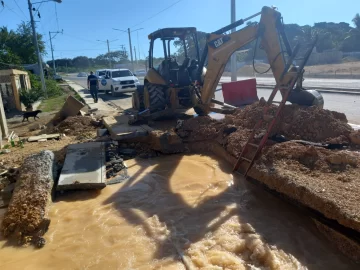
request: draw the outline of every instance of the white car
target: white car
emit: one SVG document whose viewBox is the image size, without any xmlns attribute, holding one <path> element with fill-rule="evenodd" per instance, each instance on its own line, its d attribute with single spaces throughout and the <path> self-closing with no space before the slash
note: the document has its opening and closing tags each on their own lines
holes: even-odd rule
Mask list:
<svg viewBox="0 0 360 270">
<path fill-rule="evenodd" d="M 112 95 L 115 96 L 119 93 L 132 92 L 136 91 L 137 86 L 140 84 L 139 80 L 134 76 L 130 70 L 126 69 L 108 69 L 105 74 L 103 78 L 99 77 L 99 91 L 105 91 L 106 93 L 111 92 Z"/>
<path fill-rule="evenodd" d="M 147 73 L 145 69 L 139 69 L 141 70 L 136 70 L 135 72 L 136 76 L 144 77 L 146 74 Z"/>
<path fill-rule="evenodd" d="M 85 72 L 82 72 L 78 73 L 77 77 L 86 77 L 89 75 Z"/>
</svg>

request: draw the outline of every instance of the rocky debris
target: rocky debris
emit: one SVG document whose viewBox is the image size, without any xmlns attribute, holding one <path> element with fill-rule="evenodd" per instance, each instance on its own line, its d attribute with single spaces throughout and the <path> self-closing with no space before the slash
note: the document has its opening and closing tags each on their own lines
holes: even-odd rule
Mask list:
<svg viewBox="0 0 360 270">
<path fill-rule="evenodd" d="M 344 151 L 337 151 L 311 146 L 305 146 L 292 142 L 285 142 L 287 143 L 277 144 L 266 148 L 263 155 L 257 160 L 249 175 L 253 178 L 265 184 L 272 189 L 288 196 L 322 213 L 328 218 L 336 220 L 341 224 L 347 227 L 360 231 L 360 216 L 359 205 L 360 179 L 360 155 L 358 152 Z"/>
<path fill-rule="evenodd" d="M 43 125 L 37 123 L 35 124 L 34 124 L 29 127 L 29 131 L 33 131 L 46 129 L 46 127 L 47 126 Z"/>
<path fill-rule="evenodd" d="M 45 242 L 44 235 L 48 228 L 50 221 L 47 217 L 48 207 L 51 201 L 51 192 L 54 182 L 53 176 L 54 156 L 53 152 L 46 150 L 36 154 L 32 155 L 26 158 L 21 168 L 11 201 L 3 220 L 1 230 L 5 238 L 13 236 L 18 240 L 18 243 L 22 245 L 32 243 L 41 248 Z"/>
<path fill-rule="evenodd" d="M 123 149 L 119 148 L 115 143 L 107 143 L 105 147 L 106 174 L 106 178 L 112 180 L 118 176 L 120 176 L 121 180 L 123 181 L 127 179 L 128 178 L 126 165 L 124 163 L 124 159 L 128 159 L 133 157 L 134 152 L 126 151 L 121 151 L 125 149 Z M 120 181 L 113 181 L 111 182 L 118 183 L 122 181 Z M 128 150 L 130 149 L 126 149 L 124 150 Z"/>
<path fill-rule="evenodd" d="M 356 130 L 356 131 L 351 132 L 349 136 L 350 140 L 352 144 L 360 145 L 360 130 Z"/>
<path fill-rule="evenodd" d="M 221 121 L 215 120 L 208 116 L 201 117 L 195 117 L 184 121 L 177 127 L 176 132 L 180 137 L 186 141 L 201 141 L 210 140 L 214 139 L 217 135 L 221 134 L 223 129 L 226 124 Z"/>
<path fill-rule="evenodd" d="M 0 208 L 8 206 L 13 192 L 19 171 L 18 168 L 10 168 L 7 170 L 3 171 L 0 175 Z"/>
<path fill-rule="evenodd" d="M 57 125 L 58 126 L 53 127 L 53 132 L 61 133 L 65 133 L 68 136 L 77 136 L 90 131 L 96 131 L 96 129 L 102 126 L 102 125 L 101 121 L 97 121 L 90 117 L 86 116 L 72 116 L 74 117 L 69 117 L 64 120 Z"/>
<path fill-rule="evenodd" d="M 185 150 L 185 146 L 183 143 L 181 138 L 173 131 L 161 131 L 157 130 L 155 131 L 151 131 L 149 134 L 149 140 L 150 148 L 153 150 L 158 151 L 165 154 L 170 154 L 184 152 Z"/>
</svg>

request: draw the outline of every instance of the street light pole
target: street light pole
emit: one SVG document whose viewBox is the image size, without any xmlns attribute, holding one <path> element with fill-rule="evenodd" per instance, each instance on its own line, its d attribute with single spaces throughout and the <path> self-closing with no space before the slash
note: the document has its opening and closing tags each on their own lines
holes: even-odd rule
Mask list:
<svg viewBox="0 0 360 270">
<path fill-rule="evenodd" d="M 234 52 L 231 57 L 231 81 L 236 81 L 237 79 L 237 62 L 236 55 Z M 235 1 L 236 0 L 231 0 L 231 23 L 234 23 L 236 19 Z M 231 29 L 231 33 L 234 33 L 236 30 L 236 28 L 232 28 L 234 29 Z"/>
<path fill-rule="evenodd" d="M 130 28 L 128 28 L 129 43 L 130 53 L 131 58 L 132 72 L 134 72 L 134 66 L 133 59 L 132 46 L 131 39 Z"/>
<path fill-rule="evenodd" d="M 42 63 L 42 59 L 39 48 L 37 36 L 35 26 L 35 24 L 32 11 L 32 5 L 30 1 L 31 0 L 28 0 L 28 6 L 30 14 L 31 24 L 33 35 L 34 43 L 38 59 L 38 63 L 40 75 L 40 77 L 42 85 L 42 89 L 44 93 L 45 97 L 47 97 L 47 93 L 44 75 L 44 72 Z"/>
<path fill-rule="evenodd" d="M 127 32 L 128 34 L 129 42 L 129 46 L 131 61 L 132 68 L 132 72 L 134 72 L 134 67 L 132 47 L 131 36 L 131 32 L 133 32 L 144 29 L 142 28 L 136 29 L 132 31 L 130 31 L 130 29 L 129 27 L 127 31 L 123 30 L 114 28 L 113 29 L 113 30 L 125 32 L 125 33 Z"/>
</svg>

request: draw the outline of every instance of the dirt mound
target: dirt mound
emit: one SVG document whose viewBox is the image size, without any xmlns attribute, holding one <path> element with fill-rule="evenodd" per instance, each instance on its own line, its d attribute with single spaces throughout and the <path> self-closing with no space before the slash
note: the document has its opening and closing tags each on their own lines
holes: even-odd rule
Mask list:
<svg viewBox="0 0 360 270">
<path fill-rule="evenodd" d="M 183 121 L 179 128 L 177 130 L 178 135 L 182 138 L 186 140 L 193 141 L 202 141 L 216 138 L 220 134 L 221 134 L 224 127 L 225 123 L 215 120 L 208 116 L 204 116 L 202 117 L 198 117 L 192 118 L 188 120 Z"/>
<path fill-rule="evenodd" d="M 348 137 L 352 129 L 347 123 L 347 120 L 345 115 L 341 113 L 327 110 L 316 107 L 302 107 L 298 105 L 286 105 L 282 113 L 282 117 L 273 130 L 273 134 L 277 133 L 285 136 L 289 139 L 299 139 L 317 142 L 325 142 L 331 139 L 344 135 Z M 224 121 L 228 124 L 233 124 L 245 128 L 252 129 L 256 123 L 262 116 L 264 102 L 261 101 L 248 106 L 243 109 L 238 109 L 233 115 L 227 115 Z M 273 105 L 269 109 L 268 114 L 273 116 L 275 115 L 277 106 Z M 263 123 L 263 127 L 265 127 L 267 123 Z"/>
<path fill-rule="evenodd" d="M 255 165 L 250 172 L 250 176 L 264 183 L 273 189 L 303 203 L 319 211 L 329 218 L 334 219 L 345 226 L 360 231 L 360 213 L 359 209 L 360 173 L 359 167 L 360 163 L 360 153 L 348 151 L 336 151 L 310 146 L 305 146 L 292 142 L 287 142 L 266 148 L 263 155 L 256 161 Z"/>
<path fill-rule="evenodd" d="M 67 118 L 55 127 L 53 128 L 53 132 L 61 133 L 65 133 L 67 135 L 71 136 L 75 136 L 83 134 L 85 132 L 93 131 L 97 129 L 99 127 L 100 123 L 94 120 L 90 117 L 84 116 L 76 116 L 72 117 Z"/>
</svg>

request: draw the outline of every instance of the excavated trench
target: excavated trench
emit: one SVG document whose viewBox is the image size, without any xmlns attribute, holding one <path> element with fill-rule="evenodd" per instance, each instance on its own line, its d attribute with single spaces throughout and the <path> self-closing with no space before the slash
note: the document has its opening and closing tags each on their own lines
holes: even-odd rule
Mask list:
<svg viewBox="0 0 360 270">
<path fill-rule="evenodd" d="M 347 123 L 346 115 L 314 107 L 305 108 L 294 105 L 287 105 L 283 111 L 282 120 L 277 123 L 271 135 L 283 135 L 288 141 L 279 144 L 270 139 L 261 156 L 255 163 L 249 174 L 250 178 L 261 184 L 273 192 L 308 210 L 309 214 L 323 222 L 318 228 L 345 253 L 356 261 L 360 261 L 360 212 L 359 208 L 360 172 L 359 131 L 354 131 Z M 234 165 L 242 150 L 256 122 L 261 116 L 264 103 L 260 102 L 246 107 L 242 110 L 237 110 L 233 115 L 226 115 L 225 119 L 215 120 L 210 117 L 198 117 L 183 121 L 176 131 L 183 141 L 189 144 L 191 149 L 197 151 L 210 151 Z M 256 135 L 259 141 L 265 132 L 263 131 Z M 276 106 L 270 108 L 270 114 L 275 114 Z"/>
<path fill-rule="evenodd" d="M 286 107 L 283 121 L 278 124 L 274 133 L 283 135 L 291 141 L 280 143 L 270 141 L 250 172 L 251 177 L 248 182 L 230 171 L 247 139 L 252 127 L 260 116 L 262 103 L 260 101 L 218 121 L 208 117 L 198 117 L 183 121 L 173 130 L 151 132 L 148 142 L 119 142 L 120 153 L 114 145 L 109 146 L 112 151 L 107 158 L 111 174 L 116 173 L 110 163 L 122 158 L 124 149 L 135 150 L 138 158 L 127 160 L 130 179 L 107 187 L 100 192 L 83 192 L 71 193 L 59 198 L 50 208 L 49 217 L 52 223 L 45 237 L 48 242 L 42 250 L 17 249 L 2 245 L 0 266 L 4 269 L 25 268 L 36 269 L 49 267 L 55 263 L 61 268 L 82 268 L 95 269 L 109 267 L 115 269 L 339 269 L 357 269 L 357 264 L 338 253 L 317 231 L 316 227 L 342 252 L 355 261 L 359 261 L 359 204 L 360 159 L 359 150 L 360 132 L 354 132 L 348 124 L 345 115 L 315 108 Z M 254 186 L 250 182 L 262 185 L 272 193 L 300 206 L 300 211 Z M 349 145 L 345 148 L 333 150 L 320 147 L 319 143 L 329 143 L 336 146 Z M 318 143 L 312 144 L 290 140 L 305 140 Z M 232 188 L 232 182 L 239 184 L 239 190 Z M 313 218 L 315 223 L 309 222 L 306 214 Z M 215 153 L 217 159 L 208 156 Z M 181 153 L 177 155 L 163 155 Z"/>
</svg>

